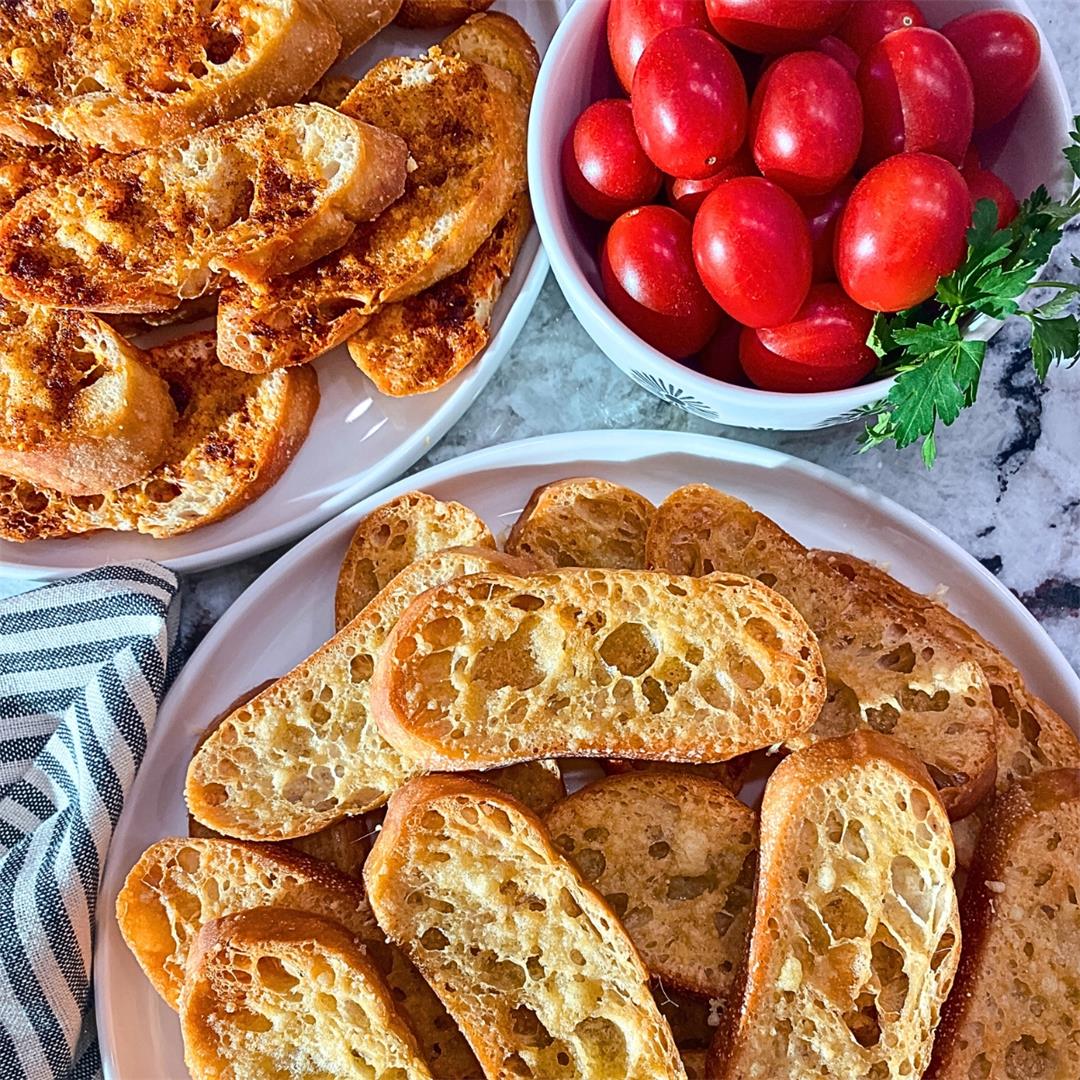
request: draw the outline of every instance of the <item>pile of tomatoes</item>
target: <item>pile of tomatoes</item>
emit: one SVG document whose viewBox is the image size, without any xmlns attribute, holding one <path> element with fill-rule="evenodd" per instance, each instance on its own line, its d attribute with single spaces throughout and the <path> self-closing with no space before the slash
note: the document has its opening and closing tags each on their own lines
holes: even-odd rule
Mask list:
<svg viewBox="0 0 1080 1080">
<path fill-rule="evenodd" d="M 607 305 L 627 326 L 655 348 L 720 379 L 778 391 L 836 390 L 853 385 L 871 373 L 876 359 L 866 343 L 874 312 L 904 310 L 933 296 L 937 279 L 961 264 L 975 200 L 994 199 L 1002 226 L 1016 216 L 1017 200 L 1004 182 L 981 164 L 971 138 L 1013 114 L 1035 80 L 1040 58 L 1039 32 L 1025 17 L 1007 10 L 978 10 L 933 30 L 912 0 L 611 0 L 606 35 L 615 72 L 629 97 L 596 101 L 577 118 L 564 143 L 561 166 L 568 196 L 587 215 L 609 225 L 599 257 Z"/>
</svg>

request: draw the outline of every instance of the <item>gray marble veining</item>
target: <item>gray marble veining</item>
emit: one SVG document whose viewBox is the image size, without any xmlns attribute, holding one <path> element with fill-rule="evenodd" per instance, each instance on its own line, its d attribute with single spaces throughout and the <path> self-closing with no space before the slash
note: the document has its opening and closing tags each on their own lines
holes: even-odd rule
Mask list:
<svg viewBox="0 0 1080 1080">
<path fill-rule="evenodd" d="M 550 432 L 596 428 L 656 428 L 724 435 L 773 447 L 823 465 L 882 492 L 939 527 L 997 575 L 1036 615 L 1073 665 L 1080 671 L 1080 376 L 1080 369 L 1052 371 L 1045 385 L 1036 383 L 1019 328 L 1008 328 L 991 342 L 977 407 L 967 412 L 940 438 L 941 458 L 931 473 L 924 471 L 915 447 L 899 454 L 888 449 L 857 456 L 852 450 L 857 429 L 851 426 L 807 433 L 756 432 L 720 427 L 691 417 L 641 390 L 603 357 L 569 311 L 554 280 L 550 277 L 516 347 L 473 407 L 416 468 L 497 443 Z M 181 648 L 188 653 L 224 610 L 281 551 L 185 579 Z M 1080 0 L 1030 0 L 1052 44 L 1075 103 L 1080 101 Z M 1056 260 L 1066 266 L 1069 254 L 1080 254 L 1080 230 L 1072 229 Z"/>
</svg>

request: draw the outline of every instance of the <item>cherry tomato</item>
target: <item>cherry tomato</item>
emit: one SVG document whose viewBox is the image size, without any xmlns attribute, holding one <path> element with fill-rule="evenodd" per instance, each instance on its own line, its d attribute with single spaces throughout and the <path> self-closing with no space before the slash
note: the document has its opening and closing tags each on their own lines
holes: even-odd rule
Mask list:
<svg viewBox="0 0 1080 1080">
<path fill-rule="evenodd" d="M 893 31 L 870 48 L 860 66 L 857 81 L 863 99 L 865 132 L 860 163 L 866 169 L 891 155 L 906 152 L 933 153 L 959 166 L 971 140 L 974 108 L 971 78 L 958 52 L 942 34 L 923 26 Z"/>
<path fill-rule="evenodd" d="M 814 282 L 835 280 L 834 257 L 835 238 L 838 221 L 854 187 L 854 180 L 846 179 L 829 193 L 798 199 L 799 204 L 807 219 L 810 231 L 813 255 L 813 278 Z"/>
<path fill-rule="evenodd" d="M 957 49 L 970 72 L 974 88 L 975 130 L 980 131 L 1000 121 L 1017 107 L 1031 88 L 1039 69 L 1041 50 L 1038 29 L 1020 13 L 1004 10 L 984 10 L 969 13 L 946 23 L 941 32 Z"/>
<path fill-rule="evenodd" d="M 838 36 L 828 35 L 817 41 L 813 47 L 818 51 L 826 54 L 841 64 L 852 78 L 856 75 L 861 58 L 843 41 Z"/>
<path fill-rule="evenodd" d="M 856 83 L 840 63 L 819 51 L 802 51 L 781 57 L 768 68 L 755 90 L 749 115 L 750 139 L 754 159 L 762 174 L 795 195 L 822 194 L 832 189 L 854 166 L 861 144 L 863 132 L 862 105 Z"/>
<path fill-rule="evenodd" d="M 720 327 L 691 365 L 700 373 L 723 382 L 741 386 L 751 386 L 742 368 L 739 359 L 739 341 L 742 328 L 737 322 L 725 316 L 722 320 Z"/>
<path fill-rule="evenodd" d="M 968 148 L 965 154 L 960 167 L 962 174 L 969 170 L 982 168 L 982 161 L 980 153 L 974 142 Z"/>
<path fill-rule="evenodd" d="M 692 221 L 709 193 L 722 182 L 740 176 L 757 175 L 757 170 L 749 149 L 744 145 L 715 175 L 702 180 L 690 180 L 682 178 L 668 177 L 665 183 L 669 202 L 677 210 Z"/>
<path fill-rule="evenodd" d="M 702 285 L 694 269 L 691 225 L 682 215 L 667 207 L 645 206 L 627 212 L 613 223 L 602 249 L 600 270 L 608 306 L 627 327 L 654 347 L 672 358 L 683 358 L 698 352 L 714 333 L 722 315 Z"/>
<path fill-rule="evenodd" d="M 852 0 L 706 0 L 708 15 L 717 33 L 728 41 L 752 52 L 766 53 L 779 52 L 811 46 L 814 41 L 836 29 L 850 6 Z"/>
<path fill-rule="evenodd" d="M 990 199 L 996 204 L 998 213 L 997 226 L 1000 230 L 1010 223 L 1018 214 L 1018 205 L 1016 197 L 1006 183 L 992 171 L 979 168 L 966 169 L 961 172 L 970 193 L 972 211 L 977 202 L 983 199 Z"/>
<path fill-rule="evenodd" d="M 576 120 L 563 145 L 562 172 L 568 195 L 586 213 L 601 220 L 612 221 L 627 210 L 651 201 L 660 188 L 662 177 L 642 148 L 635 131 L 630 103 L 622 99 L 608 99 L 594 102 Z"/>
<path fill-rule="evenodd" d="M 638 63 L 631 100 L 635 125 L 644 150 L 657 166 L 668 174 L 689 179 L 703 179 L 719 171 L 739 148 L 745 138 L 748 106 L 745 80 L 731 52 L 709 32 L 691 28 L 677 28 L 662 32 L 649 44 Z"/>
<path fill-rule="evenodd" d="M 844 210 L 837 229 L 835 259 L 839 283 L 855 302 L 871 310 L 892 312 L 909 308 L 933 295 L 938 277 L 953 271 L 964 258 L 971 206 L 966 184 L 956 168 L 937 156 L 921 153 L 895 155 L 875 167 L 858 182 Z"/>
<path fill-rule="evenodd" d="M 836 33 L 861 57 L 887 34 L 895 30 L 911 27 L 927 26 L 925 18 L 918 5 L 911 0 L 862 0 L 854 3 Z"/>
<path fill-rule="evenodd" d="M 611 0 L 607 24 L 607 35 L 610 54 L 619 80 L 626 92 L 631 93 L 635 68 L 642 53 L 651 40 L 665 29 L 681 26 L 690 26 L 705 30 L 710 29 L 704 0 Z"/>
<path fill-rule="evenodd" d="M 810 235 L 806 220 L 794 199 L 780 187 L 761 177 L 740 177 L 722 183 L 707 198 L 695 218 L 693 232 L 694 260 L 706 288 L 719 305 L 741 324 L 757 327 L 777 325 L 792 320 L 805 298 L 811 282 L 812 262 Z"/>
<path fill-rule="evenodd" d="M 790 323 L 767 329 L 744 328 L 740 336 L 739 357 L 743 371 L 754 385 L 765 390 L 789 392 L 808 392 L 838 390 L 855 385 L 874 369 L 877 358 L 866 343 L 873 321 L 873 314 L 850 299 L 838 285 L 825 283 L 813 286 L 800 310 Z"/>
</svg>

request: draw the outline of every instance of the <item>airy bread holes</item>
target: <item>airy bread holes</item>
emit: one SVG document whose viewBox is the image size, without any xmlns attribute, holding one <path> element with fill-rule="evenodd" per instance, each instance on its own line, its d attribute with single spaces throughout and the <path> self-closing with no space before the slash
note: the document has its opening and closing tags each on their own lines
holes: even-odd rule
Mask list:
<svg viewBox="0 0 1080 1080">
<path fill-rule="evenodd" d="M 589 1061 L 603 1064 L 604 1068 L 602 1075 L 614 1078 L 627 1075 L 628 1055 L 625 1035 L 613 1021 L 597 1016 L 581 1021 L 575 1028 L 575 1034 L 585 1046 Z"/>
<path fill-rule="evenodd" d="M 832 894 L 822 907 L 822 918 L 830 931 L 834 941 L 855 939 L 865 934 L 868 915 L 866 908 L 860 900 L 846 889 L 842 888 Z"/>
<path fill-rule="evenodd" d="M 532 624 L 526 620 L 505 640 L 483 648 L 477 655 L 472 668 L 472 679 L 493 690 L 509 687 L 522 691 L 530 689 L 543 681 L 546 673 L 537 662 L 532 650 Z"/>
<path fill-rule="evenodd" d="M 863 992 L 855 1001 L 854 1009 L 843 1015 L 843 1019 L 853 1037 L 862 1047 L 867 1048 L 877 1045 L 881 1036 L 881 1031 L 876 1003 L 872 995 Z"/>
<path fill-rule="evenodd" d="M 890 878 L 894 894 L 920 922 L 925 923 L 929 917 L 932 898 L 928 893 L 920 869 L 906 854 L 893 858 L 890 869 Z"/>
<path fill-rule="evenodd" d="M 770 649 L 778 651 L 782 648 L 782 642 L 773 625 L 761 618 L 755 616 L 746 620 L 743 628 L 753 639 Z M 807 654 L 807 658 L 810 650 L 806 650 Z"/>
<path fill-rule="evenodd" d="M 522 594 L 515 597 L 509 601 L 510 606 L 517 609 L 529 612 L 538 610 L 544 606 L 544 600 L 539 597 L 529 594 Z"/>
<path fill-rule="evenodd" d="M 1045 1043 L 1038 1043 L 1033 1036 L 1026 1034 L 1019 1039 L 1012 1042 L 1006 1050 L 1005 1063 L 1008 1080 L 1030 1080 L 1057 1075 L 1058 1064 L 1057 1055 L 1053 1047 Z"/>
<path fill-rule="evenodd" d="M 511 1013 L 512 1032 L 521 1038 L 525 1045 L 537 1048 L 546 1048 L 553 1043 L 554 1039 L 533 1009 L 523 1004 L 513 1009 Z"/>
<path fill-rule="evenodd" d="M 640 623 L 623 623 L 608 634 L 599 649 L 600 656 L 608 666 L 616 669 L 626 676 L 635 677 L 639 676 L 649 669 L 658 657 L 658 648 L 650 631 Z"/>
<path fill-rule="evenodd" d="M 275 992 L 282 993 L 290 991 L 297 986 L 300 980 L 294 975 L 287 971 L 281 961 L 271 956 L 263 956 L 258 959 L 256 966 L 258 977 L 262 983 Z"/>
<path fill-rule="evenodd" d="M 909 643 L 904 642 L 893 651 L 879 658 L 877 664 L 884 669 L 904 674 L 909 674 L 914 670 L 916 659 L 913 649 Z"/>
</svg>

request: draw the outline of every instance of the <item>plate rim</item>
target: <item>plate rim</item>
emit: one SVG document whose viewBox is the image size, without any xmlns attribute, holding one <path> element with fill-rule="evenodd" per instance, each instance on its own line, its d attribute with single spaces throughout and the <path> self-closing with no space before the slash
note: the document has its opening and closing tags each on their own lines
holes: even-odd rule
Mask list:
<svg viewBox="0 0 1080 1080">
<path fill-rule="evenodd" d="M 264 592 L 318 554 L 318 550 L 335 542 L 376 506 L 407 491 L 442 483 L 477 473 L 509 470 L 531 465 L 542 467 L 608 460 L 622 464 L 677 454 L 719 464 L 726 462 L 792 470 L 870 506 L 900 526 L 923 537 L 930 548 L 943 548 L 974 573 L 974 580 L 1003 608 L 1019 620 L 1066 694 L 1080 710 L 1080 678 L 1042 626 L 1020 601 L 961 545 L 915 513 L 865 485 L 812 462 L 773 449 L 718 436 L 651 429 L 599 429 L 537 436 L 487 447 L 441 462 L 370 494 L 311 533 L 257 577 L 217 621 L 191 655 L 161 703 L 151 738 L 159 739 L 172 722 L 172 714 L 181 709 L 189 687 L 205 677 L 207 660 L 219 653 L 219 644 L 244 621 L 250 608 L 262 599 Z M 107 923 L 114 922 L 113 903 L 126 872 L 113 858 L 139 796 L 145 771 L 139 770 L 116 827 L 104 867 L 95 920 L 94 993 L 103 997 L 97 1012 L 99 1020 L 104 1017 L 111 958 L 120 944 Z M 99 1023 L 98 1034 L 104 1077 L 119 1080 L 112 1034 L 115 1027 Z"/>
</svg>

